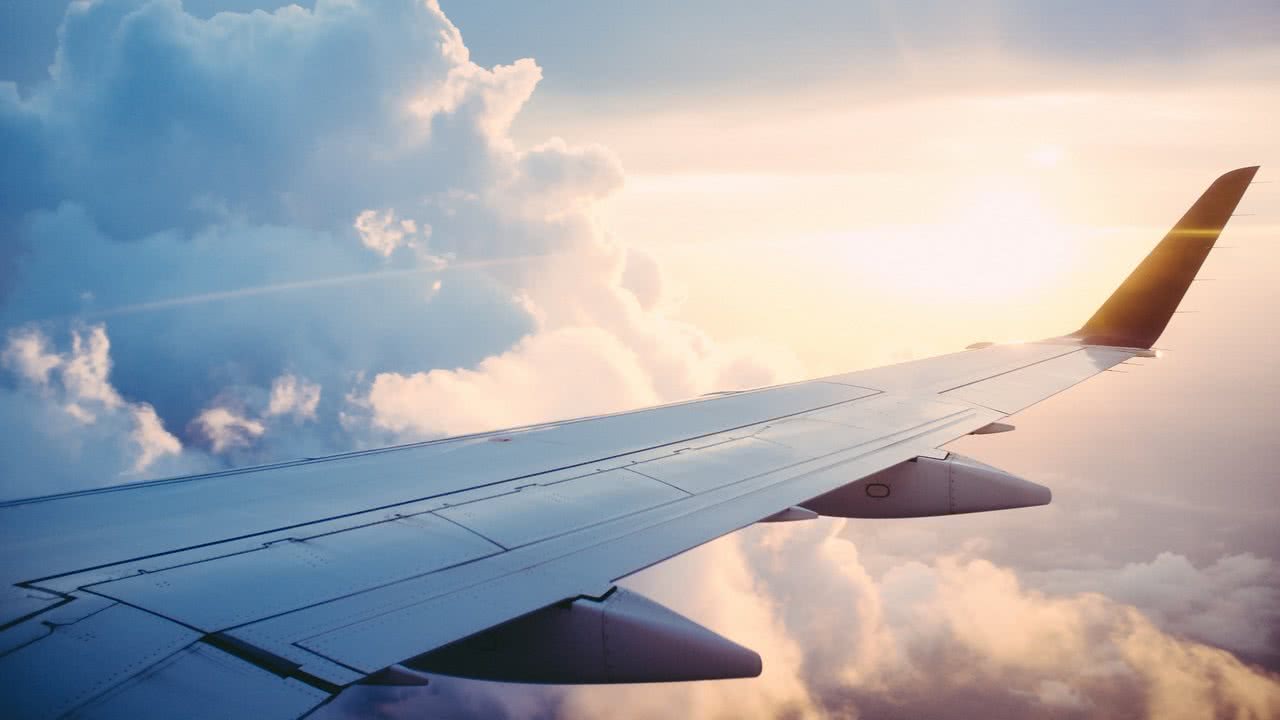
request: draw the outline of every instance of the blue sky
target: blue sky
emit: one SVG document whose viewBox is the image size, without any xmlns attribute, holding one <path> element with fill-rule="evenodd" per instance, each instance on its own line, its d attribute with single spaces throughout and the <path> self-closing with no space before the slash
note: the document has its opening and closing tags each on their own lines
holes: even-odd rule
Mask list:
<svg viewBox="0 0 1280 720">
<path fill-rule="evenodd" d="M 0 13 L 0 181 L 0 497 L 31 495 L 613 410 L 950 351 L 976 341 L 1039 337 L 1073 330 L 1216 174 L 1240 165 L 1280 166 L 1271 119 L 1280 109 L 1280 9 L 1272 3 L 1024 3 L 680 3 L 654 7 L 575 3 L 334 2 L 277 11 L 278 4 L 105 0 L 96 4 L 6 3 Z M 1267 324 L 1277 306 L 1276 184 L 1257 184 L 1228 231 L 1234 252 L 1216 254 L 1188 301 L 1200 314 L 1180 316 L 1162 341 L 1169 356 L 1124 375 L 1109 374 L 1017 417 L 1017 433 L 961 441 L 955 449 L 1055 487 L 1055 504 L 1042 510 L 892 524 L 815 522 L 804 528 L 750 529 L 640 576 L 637 587 L 767 656 L 761 681 L 647 688 L 544 689 L 446 681 L 397 702 L 405 713 L 441 710 L 479 717 L 589 717 L 624 705 L 643 718 L 684 706 L 703 716 L 829 716 L 837 713 L 1086 717 L 1224 712 L 1264 718 L 1280 707 L 1280 564 L 1275 481 L 1279 347 Z M 368 696 L 332 710 L 368 711 Z"/>
<path fill-rule="evenodd" d="M 1268 27 L 1280 13 L 1270 2 L 1242 2 L 1223 9 L 1193 2 L 1063 3 L 976 2 L 959 5 L 944 2 L 854 3 L 821 0 L 791 4 L 756 1 L 701 0 L 677 5 L 651 4 L 616 7 L 569 1 L 530 4 L 490 2 L 444 3 L 445 10 L 466 35 L 478 62 L 489 64 L 536 56 L 548 75 L 544 90 L 548 94 L 653 94 L 757 91 L 791 85 L 797 76 L 857 77 L 868 72 L 902 75 L 902 53 L 977 49 L 1099 67 L 1137 59 L 1190 67 L 1200 55 L 1272 43 Z"/>
<path fill-rule="evenodd" d="M 1134 60 L 1191 68 L 1205 55 L 1271 45 L 1279 11 L 1266 0 L 1247 0 L 1224 7 L 1193 2 L 1059 3 L 977 2 L 959 6 L 944 2 L 854 3 L 819 0 L 791 5 L 773 2 L 706 0 L 676 4 L 613 6 L 567 0 L 531 4 L 483 0 L 442 4 L 447 15 L 462 29 L 476 61 L 487 66 L 526 57 L 536 58 L 546 74 L 539 96 L 668 94 L 748 91 L 790 82 L 797 74 L 854 75 L 869 69 L 899 75 L 901 51 L 977 48 L 1099 67 Z M 26 84 L 40 77 L 50 63 L 64 6 L 53 3 L 7 3 L 3 10 L 7 34 L 0 57 L 13 79 Z M 286 4 L 271 0 L 191 0 L 183 5 L 193 15 L 205 17 L 219 11 L 271 10 Z"/>
</svg>

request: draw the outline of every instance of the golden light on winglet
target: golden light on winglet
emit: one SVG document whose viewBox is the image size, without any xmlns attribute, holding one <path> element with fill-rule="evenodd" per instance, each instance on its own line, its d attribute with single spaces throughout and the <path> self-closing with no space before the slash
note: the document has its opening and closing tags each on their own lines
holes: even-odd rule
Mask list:
<svg viewBox="0 0 1280 720">
<path fill-rule="evenodd" d="M 1175 313 L 1182 299 L 1257 172 L 1258 165 L 1234 170 L 1221 175 L 1208 187 L 1160 242 L 1139 264 L 1085 324 L 1071 336 L 1087 344 L 1129 348 L 1150 348 L 1158 339 Z"/>
</svg>

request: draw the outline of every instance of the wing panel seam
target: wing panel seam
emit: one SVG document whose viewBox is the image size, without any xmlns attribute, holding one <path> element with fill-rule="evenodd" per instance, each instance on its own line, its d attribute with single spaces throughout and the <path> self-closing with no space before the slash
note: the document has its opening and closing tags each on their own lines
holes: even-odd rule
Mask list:
<svg viewBox="0 0 1280 720">
<path fill-rule="evenodd" d="M 881 446 L 854 456 L 826 465 L 805 470 L 801 475 L 837 467 L 879 451 L 885 450 L 958 423 L 977 412 L 974 408 L 963 408 L 951 413 L 877 439 L 884 440 L 908 433 L 912 434 L 886 442 Z M 479 587 L 499 578 L 490 577 L 419 598 L 413 602 L 385 603 L 375 610 L 367 610 L 360 613 L 361 619 L 339 624 L 317 624 L 299 633 L 320 630 L 310 635 L 303 636 L 294 643 L 304 642 L 340 629 L 418 604 Z M 529 569 L 558 561 L 608 542 L 612 542 L 697 512 L 703 508 L 692 508 L 687 512 L 657 521 L 614 536 L 600 539 L 595 542 L 540 560 L 525 567 Z M 832 456 L 856 450 L 876 440 L 869 440 L 864 442 L 741 480 L 693 497 L 704 497 L 734 488 L 744 482 L 774 473 L 779 473 L 803 464 L 819 461 Z M 720 502 L 730 502 L 773 487 L 778 483 L 770 484 L 724 498 Z M 640 568 L 616 577 L 620 578 L 638 572 Z M 539 541 L 519 548 L 530 548 L 544 541 Z M 785 482 L 786 478 L 781 478 L 777 482 Z M 322 657 L 332 660 L 327 654 Z M 303 646 L 312 652 L 317 651 Z"/>
<path fill-rule="evenodd" d="M 50 580 L 100 569 L 213 546 L 224 543 L 238 541 L 321 523 L 353 517 L 367 513 L 380 511 L 464 492 L 498 485 L 509 482 L 598 463 L 719 434 L 847 404 L 869 399 L 884 394 L 881 390 L 865 389 L 874 391 L 866 395 L 817 406 L 756 421 L 696 435 L 679 438 L 671 441 L 612 455 L 484 483 L 453 491 L 413 498 L 351 512 L 338 514 L 260 531 L 143 555 L 76 569 L 28 580 L 21 582 L 32 585 Z"/>
<path fill-rule="evenodd" d="M 972 385 L 990 380 L 1022 370 L 1069 355 L 1076 352 L 1080 352 L 1085 349 L 1081 347 L 1073 347 L 1068 351 L 1046 358 L 997 373 L 990 375 L 943 390 L 936 391 L 939 395 L 947 393 Z"/>
</svg>

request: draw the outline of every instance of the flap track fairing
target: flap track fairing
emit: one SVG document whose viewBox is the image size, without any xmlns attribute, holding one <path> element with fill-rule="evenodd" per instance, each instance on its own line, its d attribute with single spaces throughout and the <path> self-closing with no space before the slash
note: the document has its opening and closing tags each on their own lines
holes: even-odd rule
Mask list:
<svg viewBox="0 0 1280 720">
<path fill-rule="evenodd" d="M 1048 488 L 963 456 L 949 452 L 943 459 L 923 456 L 896 465 L 803 503 L 803 507 L 831 517 L 862 518 L 898 518 L 934 516 L 999 510 L 1049 504 L 1052 492 Z"/>
<path fill-rule="evenodd" d="M 762 671 L 761 656 L 636 593 L 617 588 L 601 599 L 582 598 L 548 607 L 403 663 L 415 671 L 506 682 L 562 684 L 589 684 L 665 682 L 755 677 Z"/>
</svg>

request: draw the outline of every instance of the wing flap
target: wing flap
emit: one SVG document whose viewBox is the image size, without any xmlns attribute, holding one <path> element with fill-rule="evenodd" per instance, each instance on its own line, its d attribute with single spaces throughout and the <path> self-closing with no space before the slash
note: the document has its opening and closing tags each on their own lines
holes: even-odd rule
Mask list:
<svg viewBox="0 0 1280 720">
<path fill-rule="evenodd" d="M 71 711 L 198 640 L 200 634 L 151 614 L 125 605 L 83 598 L 50 612 L 42 624 L 47 633 L 0 657 L 0 715 L 13 718 L 58 717 Z M 86 605 L 94 608 L 85 614 Z"/>
<path fill-rule="evenodd" d="M 686 498 L 690 493 L 624 468 L 605 471 L 548 484 L 529 485 L 515 492 L 440 509 L 436 514 L 491 540 L 508 549 L 523 546 L 576 529 L 608 521 Z"/>
<path fill-rule="evenodd" d="M 166 658 L 76 710 L 76 718 L 112 720 L 174 717 L 176 708 L 184 720 L 219 720 L 227 718 L 283 718 L 300 717 L 329 698 L 330 694 L 292 679 L 280 677 L 202 643 L 196 643 Z"/>
<path fill-rule="evenodd" d="M 304 525 L 363 524 L 373 520 L 361 517 L 487 486 L 576 467 L 800 413 L 862 397 L 873 391 L 833 383 L 809 382 L 600 417 L 332 457 L 197 476 L 131 484 L 78 493 L 0 503 L 0 545 L 6 549 L 5 563 L 0 563 L 0 581 L 7 589 L 20 582 L 40 581 L 54 587 L 57 577 L 80 574 L 74 587 L 115 576 L 110 567 L 140 562 L 145 570 L 251 549 L 271 540 L 313 534 Z M 31 602 L 0 602 L 0 624 L 22 617 Z M 81 574 L 92 568 L 96 578 Z"/>
<path fill-rule="evenodd" d="M 603 595 L 620 578 L 810 498 L 917 455 L 921 451 L 984 426 L 999 415 L 991 410 L 959 407 L 953 414 L 887 436 L 870 446 L 830 453 L 778 471 L 756 475 L 753 468 L 738 468 L 745 479 L 674 503 L 538 543 L 487 559 L 239 629 L 247 639 L 295 645 L 362 672 L 372 672 L 566 598 Z M 448 616 L 448 624 L 436 621 Z"/>
<path fill-rule="evenodd" d="M 257 550 L 178 566 L 88 586 L 93 592 L 138 606 L 206 632 L 220 630 L 466 562 L 501 552 L 502 547 L 449 521 L 427 512 L 335 532 L 274 542 Z"/>
</svg>

